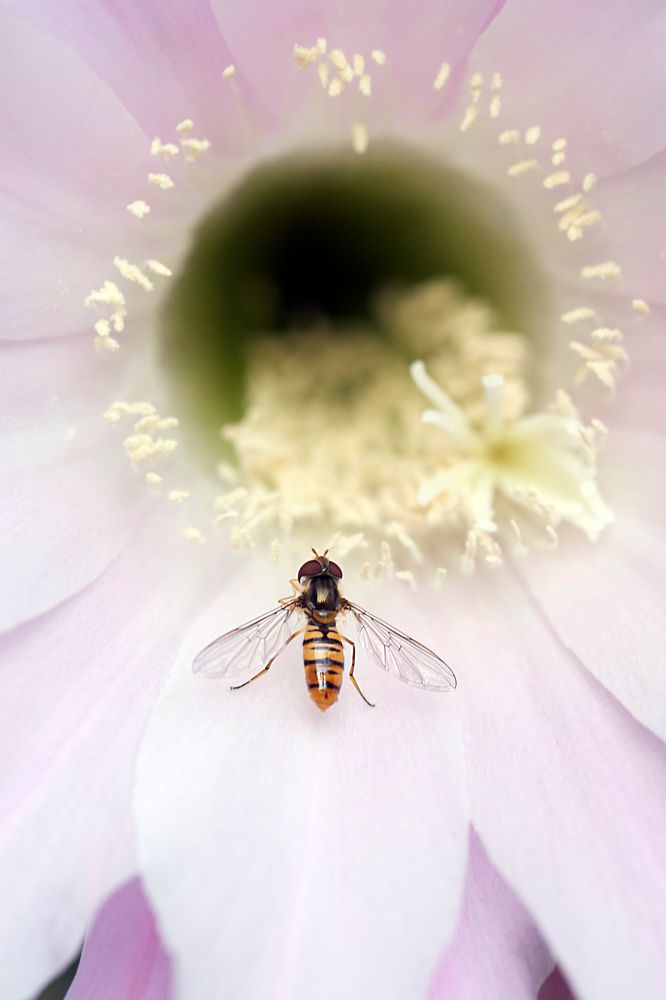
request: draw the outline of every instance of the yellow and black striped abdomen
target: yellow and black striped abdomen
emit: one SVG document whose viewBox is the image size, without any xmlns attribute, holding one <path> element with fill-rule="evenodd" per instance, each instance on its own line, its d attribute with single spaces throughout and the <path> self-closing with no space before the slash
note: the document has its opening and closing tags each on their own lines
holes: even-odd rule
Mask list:
<svg viewBox="0 0 666 1000">
<path fill-rule="evenodd" d="M 344 655 L 342 641 L 333 621 L 330 625 L 311 620 L 306 629 L 303 642 L 305 676 L 310 696 L 319 709 L 324 711 L 337 701 L 344 671 Z"/>
</svg>

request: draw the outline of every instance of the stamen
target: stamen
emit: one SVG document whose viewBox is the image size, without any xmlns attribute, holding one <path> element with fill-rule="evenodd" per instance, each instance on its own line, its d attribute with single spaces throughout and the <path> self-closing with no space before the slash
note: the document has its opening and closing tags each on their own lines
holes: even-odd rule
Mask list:
<svg viewBox="0 0 666 1000">
<path fill-rule="evenodd" d="M 450 64 L 444 61 L 440 66 L 433 83 L 433 87 L 435 91 L 441 91 L 444 87 L 449 78 L 451 70 Z"/>
<path fill-rule="evenodd" d="M 541 130 L 540 126 L 532 126 L 527 129 L 524 136 L 524 140 L 526 144 L 530 145 L 534 145 L 539 141 L 541 134 Z"/>
<path fill-rule="evenodd" d="M 363 154 L 367 151 L 369 141 L 367 127 L 363 124 L 358 122 L 352 123 L 352 145 L 355 152 L 360 155 Z"/>
<path fill-rule="evenodd" d="M 514 129 L 512 130 L 506 130 L 501 133 L 498 138 L 499 143 L 503 145 L 517 145 L 520 141 L 520 132 Z"/>
<path fill-rule="evenodd" d="M 143 219 L 146 215 L 150 213 L 150 207 L 144 200 L 136 200 L 126 206 L 128 211 L 139 219 Z"/>
<path fill-rule="evenodd" d="M 649 304 L 645 300 L 638 298 L 634 298 L 632 301 L 632 307 L 635 312 L 640 315 L 644 316 L 650 314 L 650 309 Z"/>
<path fill-rule="evenodd" d="M 526 173 L 539 169 L 539 164 L 537 159 L 529 159 L 520 161 L 514 164 L 507 169 L 508 175 L 512 177 L 520 177 Z"/>
<path fill-rule="evenodd" d="M 168 190 L 175 187 L 175 183 L 171 177 L 164 173 L 148 173 L 148 182 L 163 190 Z"/>
<path fill-rule="evenodd" d="M 173 271 L 157 259 L 152 258 L 146 260 L 146 266 L 155 274 L 166 277 L 172 276 Z"/>
<path fill-rule="evenodd" d="M 598 264 L 586 266 L 581 269 L 580 275 L 585 280 L 597 278 L 604 280 L 608 278 L 615 278 L 621 276 L 621 267 L 615 262 L 611 261 L 607 261 Z"/>
<path fill-rule="evenodd" d="M 479 112 L 478 107 L 475 103 L 466 108 L 465 114 L 460 126 L 460 131 L 463 132 L 467 131 L 477 119 Z"/>
<path fill-rule="evenodd" d="M 588 194 L 593 188 L 597 181 L 597 176 L 593 173 L 587 173 L 584 178 L 582 183 L 583 191 Z"/>
<path fill-rule="evenodd" d="M 376 49 L 371 50 L 371 57 L 375 63 L 381 66 L 385 65 L 387 61 L 387 56 L 382 50 Z"/>
<path fill-rule="evenodd" d="M 149 292 L 154 291 L 154 285 L 137 265 L 133 264 L 126 259 L 116 256 L 113 260 L 114 265 L 122 276 L 127 280 L 140 286 L 144 291 Z"/>
<path fill-rule="evenodd" d="M 236 68 L 234 64 L 229 64 L 222 72 L 223 79 L 230 81 L 233 80 L 236 74 Z"/>
<path fill-rule="evenodd" d="M 548 189 L 552 189 L 559 186 L 569 183 L 571 179 L 571 174 L 567 171 L 558 171 L 546 177 L 543 182 L 543 186 Z"/>
<path fill-rule="evenodd" d="M 151 144 L 150 151 L 152 156 L 161 156 L 167 161 L 179 154 L 180 150 L 178 146 L 172 143 L 162 143 L 159 138 L 154 138 Z"/>
<path fill-rule="evenodd" d="M 182 135 L 191 132 L 194 127 L 194 123 L 193 120 L 188 118 L 184 120 L 177 124 L 176 128 L 176 132 Z"/>
<path fill-rule="evenodd" d="M 595 310 L 588 307 L 578 307 L 561 315 L 561 320 L 567 324 L 571 324 L 590 318 L 594 318 L 596 315 Z"/>
</svg>

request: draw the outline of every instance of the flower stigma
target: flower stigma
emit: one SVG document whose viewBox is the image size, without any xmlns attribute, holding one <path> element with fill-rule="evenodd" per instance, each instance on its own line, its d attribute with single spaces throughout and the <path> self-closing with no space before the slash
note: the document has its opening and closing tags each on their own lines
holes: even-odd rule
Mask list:
<svg viewBox="0 0 666 1000">
<path fill-rule="evenodd" d="M 390 72 L 390 52 L 346 53 L 319 38 L 313 46 L 295 45 L 292 58 L 332 109 L 349 96 L 349 116 L 335 141 L 261 159 L 237 174 L 200 220 L 181 259 L 112 257 L 115 274 L 90 293 L 85 304 L 96 311 L 95 346 L 115 358 L 126 350 L 125 334 L 138 295 L 160 296 L 159 330 L 151 347 L 143 346 L 151 390 L 106 406 L 105 419 L 125 426 L 124 450 L 153 493 L 183 512 L 180 533 L 193 542 L 221 541 L 243 551 L 258 548 L 275 562 L 324 534 L 340 558 L 356 551 L 360 575 L 398 578 L 411 586 L 421 573 L 440 583 L 449 569 L 501 564 L 506 554 L 556 544 L 561 527 L 572 526 L 593 542 L 613 519 L 597 485 L 596 453 L 606 431 L 599 420 L 581 418 L 572 393 L 589 380 L 611 394 L 627 355 L 621 329 L 608 325 L 588 304 L 573 305 L 555 322 L 586 331 L 568 343 L 569 357 L 543 330 L 553 326 L 549 292 L 519 223 L 499 197 L 432 154 L 375 134 L 363 107 Z M 457 129 L 465 136 L 482 127 L 495 129 L 494 142 L 504 148 L 503 183 L 532 184 L 540 199 L 550 198 L 554 230 L 576 245 L 603 222 L 590 199 L 596 175 L 573 176 L 566 137 L 544 135 L 539 124 L 520 131 L 494 122 L 506 116 L 499 71 L 485 81 L 479 72 L 470 75 Z M 185 118 L 167 141 L 155 137 L 149 151 L 170 169 L 150 171 L 146 179 L 156 198 L 172 198 L 184 185 L 177 169 L 194 171 L 212 144 Z M 621 266 L 600 256 L 575 266 L 581 287 L 621 278 Z M 158 205 L 138 197 L 125 207 L 135 225 L 150 225 Z M 433 67 L 432 90 L 437 94 L 451 85 L 449 63 Z M 242 101 L 236 68 L 229 65 L 222 77 Z M 635 317 L 647 316 L 649 304 L 638 298 L 628 304 Z"/>
</svg>

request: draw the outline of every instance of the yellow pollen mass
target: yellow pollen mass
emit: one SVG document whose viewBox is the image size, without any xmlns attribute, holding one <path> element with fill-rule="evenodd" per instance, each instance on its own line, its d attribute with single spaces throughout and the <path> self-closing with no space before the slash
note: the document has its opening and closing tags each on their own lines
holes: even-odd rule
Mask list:
<svg viewBox="0 0 666 1000">
<path fill-rule="evenodd" d="M 124 279 L 138 285 L 146 292 L 153 292 L 154 285 L 141 269 L 137 265 L 133 264 L 126 259 L 116 256 L 113 260 L 114 265 Z"/>
<path fill-rule="evenodd" d="M 529 145 L 534 145 L 539 141 L 541 134 L 541 130 L 540 126 L 533 126 L 528 128 L 525 132 L 524 139 L 525 143 Z"/>
<path fill-rule="evenodd" d="M 136 200 L 126 206 L 129 213 L 140 219 L 144 218 L 148 214 L 150 213 L 150 207 L 144 200 Z"/>
<path fill-rule="evenodd" d="M 371 58 L 377 65 L 384 66 L 387 61 L 387 57 L 385 52 L 376 48 L 371 51 Z"/>
<path fill-rule="evenodd" d="M 632 301 L 632 307 L 635 313 L 644 316 L 650 314 L 650 308 L 648 304 L 645 300 L 638 298 L 634 298 Z"/>
<path fill-rule="evenodd" d="M 148 182 L 162 190 L 168 190 L 174 188 L 175 184 L 172 178 L 168 175 L 164 173 L 148 173 Z"/>
</svg>

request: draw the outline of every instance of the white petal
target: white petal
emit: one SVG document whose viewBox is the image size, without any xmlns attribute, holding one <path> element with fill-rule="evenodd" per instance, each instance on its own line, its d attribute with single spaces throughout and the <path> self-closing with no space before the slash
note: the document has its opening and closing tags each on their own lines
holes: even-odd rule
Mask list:
<svg viewBox="0 0 666 1000">
<path fill-rule="evenodd" d="M 339 703 L 322 716 L 308 699 L 296 642 L 267 675 L 243 691 L 230 692 L 226 683 L 191 676 L 191 658 L 207 639 L 275 601 L 275 590 L 248 578 L 238 582 L 233 595 L 209 610 L 188 636 L 147 732 L 139 759 L 136 811 L 143 877 L 168 945 L 175 957 L 179 992 L 190 1000 L 217 1000 L 220 996 L 330 998 L 374 995 L 390 998 L 422 995 L 455 921 L 463 874 L 467 828 L 462 796 L 461 752 L 455 698 L 416 691 L 385 676 L 359 657 L 357 677 L 378 708 L 370 711 L 346 680 Z"/>
<path fill-rule="evenodd" d="M 663 596 L 666 591 L 666 547 L 663 536 L 663 481 L 666 444 L 662 437 L 613 433 L 608 443 L 618 482 L 608 486 L 619 518 L 596 545 L 564 544 L 555 559 L 534 554 L 516 565 L 531 594 L 566 645 L 582 660 L 586 667 L 645 725 L 666 740 L 666 676 L 663 652 L 666 647 L 666 615 Z"/>
<path fill-rule="evenodd" d="M 0 996 L 5 1000 L 24 1000 L 57 972 L 80 945 L 83 929 L 104 896 L 135 870 L 130 803 L 135 751 L 144 723 L 171 658 L 169 654 L 181 633 L 181 617 L 188 614 L 182 581 L 196 579 L 184 552 L 168 552 L 168 537 L 146 529 L 144 545 L 136 543 L 95 583 L 56 610 L 2 638 L 0 682 L 1 759 L 13 761 L 11 768 L 3 768 L 0 792 L 0 896 L 4 902 L 0 912 Z"/>
<path fill-rule="evenodd" d="M 440 962 L 429 1000 L 534 1000 L 543 981 L 553 968 L 553 961 L 530 915 L 494 869 L 476 833 L 472 829 L 464 896 L 456 933 Z"/>
<path fill-rule="evenodd" d="M 557 640 L 506 573 L 487 587 L 478 579 L 449 599 L 451 642 L 467 642 L 466 662 L 457 664 L 465 714 L 465 735 L 473 821 L 492 861 L 530 911 L 575 989 L 581 996 L 608 1000 L 662 996 L 666 990 L 666 957 L 663 947 L 663 929 L 666 924 L 666 847 L 662 833 L 666 825 L 666 757 L 662 743 L 635 722 Z"/>
</svg>

